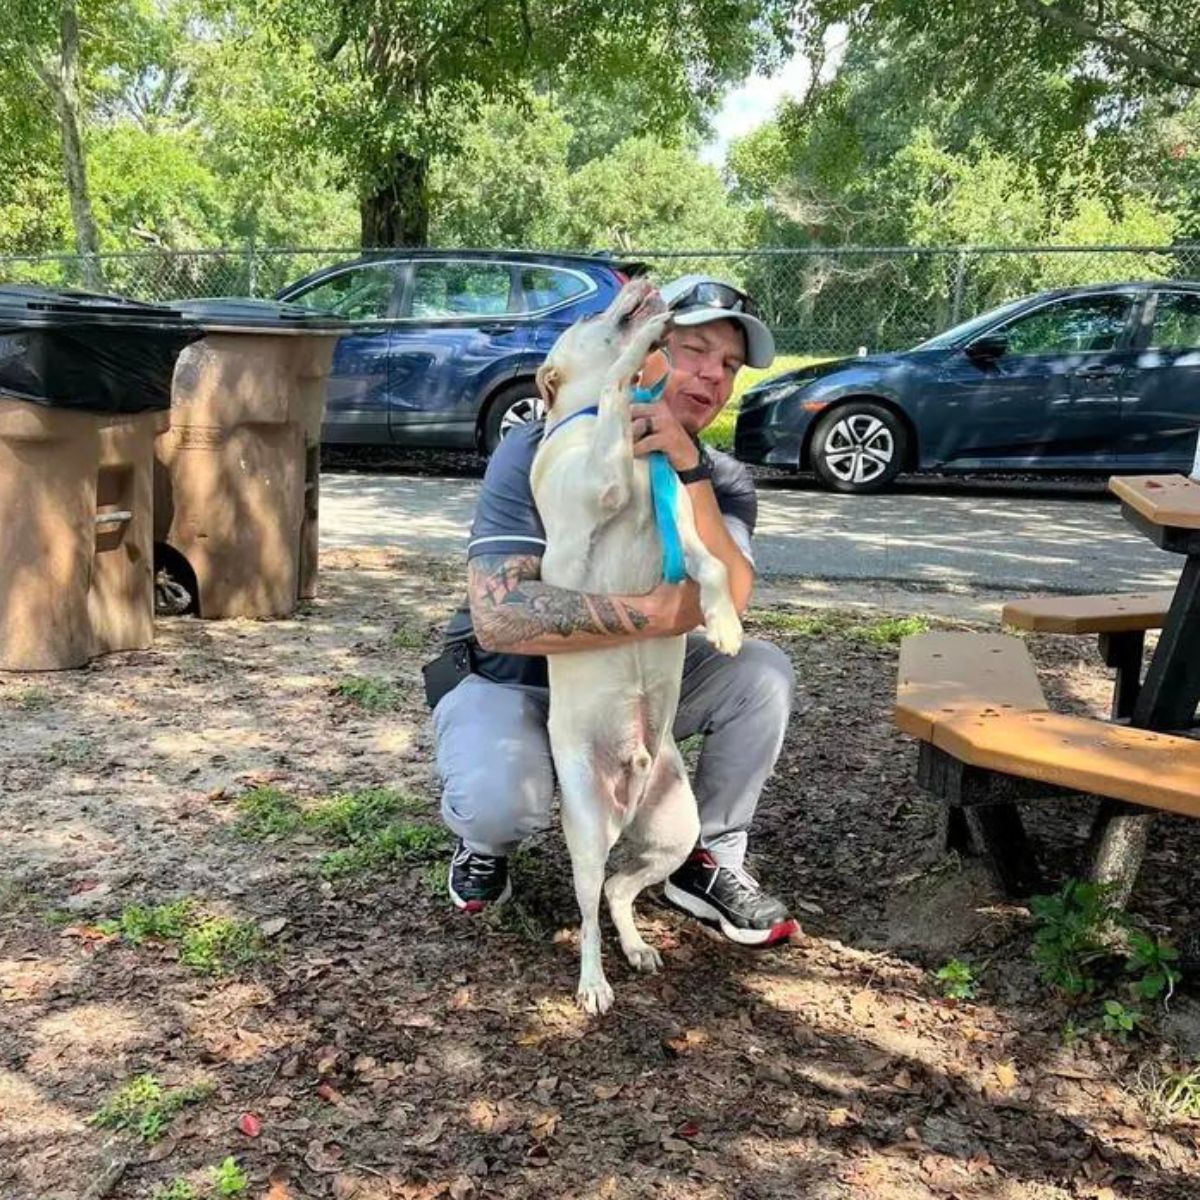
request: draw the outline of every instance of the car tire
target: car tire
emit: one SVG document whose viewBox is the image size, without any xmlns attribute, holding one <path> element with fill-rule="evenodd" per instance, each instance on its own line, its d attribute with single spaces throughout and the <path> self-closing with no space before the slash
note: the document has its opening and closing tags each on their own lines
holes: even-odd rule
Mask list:
<svg viewBox="0 0 1200 1200">
<path fill-rule="evenodd" d="M 544 404 L 534 382 L 530 380 L 511 385 L 501 390 L 490 403 L 484 421 L 482 433 L 482 448 L 489 457 L 509 432 L 544 417 Z"/>
<path fill-rule="evenodd" d="M 810 461 L 814 472 L 825 485 L 839 492 L 861 494 L 883 490 L 894 480 L 908 459 L 908 433 L 900 417 L 885 405 L 868 401 L 851 401 L 840 405 L 824 415 L 815 428 L 811 445 Z"/>
</svg>

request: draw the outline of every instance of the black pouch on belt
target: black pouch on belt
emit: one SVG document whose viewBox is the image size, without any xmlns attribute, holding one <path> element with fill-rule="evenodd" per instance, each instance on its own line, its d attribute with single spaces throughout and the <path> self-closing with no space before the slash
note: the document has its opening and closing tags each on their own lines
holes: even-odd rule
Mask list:
<svg viewBox="0 0 1200 1200">
<path fill-rule="evenodd" d="M 448 644 L 440 655 L 422 667 L 426 699 L 430 709 L 435 708 L 438 702 L 472 672 L 473 667 L 471 645 L 464 640 Z"/>
</svg>

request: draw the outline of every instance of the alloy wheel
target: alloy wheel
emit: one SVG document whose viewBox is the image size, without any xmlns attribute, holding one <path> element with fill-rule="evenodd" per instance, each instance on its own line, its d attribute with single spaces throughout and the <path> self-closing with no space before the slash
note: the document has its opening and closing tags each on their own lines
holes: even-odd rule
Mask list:
<svg viewBox="0 0 1200 1200">
<path fill-rule="evenodd" d="M 831 474 L 844 483 L 858 485 L 870 484 L 891 468 L 896 452 L 895 439 L 890 428 L 878 417 L 865 413 L 849 414 L 835 423 L 825 441 L 822 453 L 827 467 Z"/>
<path fill-rule="evenodd" d="M 519 428 L 544 418 L 545 414 L 545 405 L 539 396 L 521 397 L 512 403 L 502 417 L 499 428 L 499 439 L 503 440 L 508 434 Z"/>
</svg>

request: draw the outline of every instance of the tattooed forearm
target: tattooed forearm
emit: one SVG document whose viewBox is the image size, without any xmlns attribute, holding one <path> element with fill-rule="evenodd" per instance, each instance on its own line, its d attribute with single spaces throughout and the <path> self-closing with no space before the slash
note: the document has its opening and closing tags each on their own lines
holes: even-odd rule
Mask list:
<svg viewBox="0 0 1200 1200">
<path fill-rule="evenodd" d="M 540 580 L 540 558 L 536 556 L 494 556 L 473 558 L 469 567 L 469 598 L 476 635 L 483 645 L 496 649 L 530 645 L 585 635 L 612 636 L 630 635 L 648 627 L 649 615 L 636 605 L 614 597 L 587 594 L 549 585 Z"/>
</svg>

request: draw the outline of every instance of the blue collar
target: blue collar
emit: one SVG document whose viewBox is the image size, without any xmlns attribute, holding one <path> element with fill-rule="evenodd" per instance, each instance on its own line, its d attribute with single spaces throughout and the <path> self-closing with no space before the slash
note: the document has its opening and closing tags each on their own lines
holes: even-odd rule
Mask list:
<svg viewBox="0 0 1200 1200">
<path fill-rule="evenodd" d="M 599 411 L 598 406 L 592 405 L 576 411 L 546 430 L 543 436 L 543 441 L 546 440 L 555 433 L 577 418 L 585 416 L 597 416 Z"/>
</svg>

